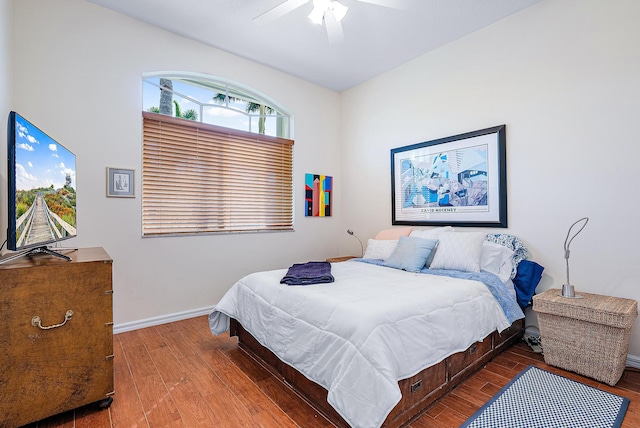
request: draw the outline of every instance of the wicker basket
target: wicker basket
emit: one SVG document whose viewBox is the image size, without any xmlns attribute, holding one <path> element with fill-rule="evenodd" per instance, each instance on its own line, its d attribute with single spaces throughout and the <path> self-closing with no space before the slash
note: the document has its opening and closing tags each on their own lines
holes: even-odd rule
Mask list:
<svg viewBox="0 0 640 428">
<path fill-rule="evenodd" d="M 561 297 L 561 290 L 551 289 L 533 297 L 533 308 L 537 315 L 545 361 L 548 364 L 589 377 L 613 386 L 618 382 L 625 368 L 632 326 L 638 314 L 637 304 L 635 300 L 618 298 L 586 293 L 578 293 L 582 298 L 571 298 Z"/>
</svg>

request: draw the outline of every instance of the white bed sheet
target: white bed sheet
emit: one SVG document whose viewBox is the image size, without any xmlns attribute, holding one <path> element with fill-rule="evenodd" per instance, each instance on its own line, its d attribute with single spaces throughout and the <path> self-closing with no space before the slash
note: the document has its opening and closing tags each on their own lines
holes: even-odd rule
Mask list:
<svg viewBox="0 0 640 428">
<path fill-rule="evenodd" d="M 254 273 L 242 278 L 225 295 L 209 315 L 210 328 L 215 335 L 229 330 L 229 317 L 235 318 L 264 346 L 271 350 L 282 360 L 328 390 L 328 401 L 353 428 L 378 428 L 401 398 L 398 381 L 409 377 L 482 339 L 495 330 L 502 331 L 511 325 L 497 302 L 482 282 L 414 273 L 353 261 L 332 264 L 333 283 L 302 286 L 289 286 L 279 283 L 287 269 Z"/>
</svg>

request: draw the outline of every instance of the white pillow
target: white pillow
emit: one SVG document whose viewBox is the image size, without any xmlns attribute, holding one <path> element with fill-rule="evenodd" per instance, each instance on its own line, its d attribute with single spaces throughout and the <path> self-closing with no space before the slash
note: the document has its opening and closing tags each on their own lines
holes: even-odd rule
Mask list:
<svg viewBox="0 0 640 428">
<path fill-rule="evenodd" d="M 502 282 L 506 282 L 510 278 L 513 267 L 512 258 L 514 251 L 504 246 L 493 242 L 483 241 L 480 263 L 480 270 L 492 273 L 498 276 Z"/>
<path fill-rule="evenodd" d="M 430 266 L 431 269 L 446 269 L 473 272 L 480 272 L 480 261 L 482 250 L 482 246 L 487 233 L 479 232 L 470 232 L 466 233 L 454 232 L 441 233 L 439 239 L 439 243 Z"/>
<path fill-rule="evenodd" d="M 390 256 L 397 246 L 399 240 L 382 240 L 368 239 L 367 245 L 365 253 L 363 257 L 365 259 L 377 259 L 386 260 Z"/>
<path fill-rule="evenodd" d="M 453 232 L 454 228 L 450 226 L 446 226 L 442 227 L 439 227 L 431 229 L 415 229 L 411 232 L 409 236 L 421 238 L 426 239 L 439 239 L 439 237 L 442 233 Z"/>
</svg>

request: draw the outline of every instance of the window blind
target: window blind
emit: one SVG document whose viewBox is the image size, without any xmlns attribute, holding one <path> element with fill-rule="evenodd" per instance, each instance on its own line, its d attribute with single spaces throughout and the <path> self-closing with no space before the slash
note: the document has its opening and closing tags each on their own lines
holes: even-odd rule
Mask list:
<svg viewBox="0 0 640 428">
<path fill-rule="evenodd" d="M 231 129 L 143 111 L 142 218 L 143 236 L 173 235 L 224 232 L 255 232 L 293 229 L 293 197 L 292 174 L 293 141 L 285 139 Z"/>
</svg>

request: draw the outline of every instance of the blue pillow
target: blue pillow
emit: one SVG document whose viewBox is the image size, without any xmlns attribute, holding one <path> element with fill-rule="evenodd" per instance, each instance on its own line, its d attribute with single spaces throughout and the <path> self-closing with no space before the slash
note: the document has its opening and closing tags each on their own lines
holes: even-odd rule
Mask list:
<svg viewBox="0 0 640 428">
<path fill-rule="evenodd" d="M 405 270 L 411 272 L 420 272 L 425 265 L 437 244 L 439 240 L 431 239 L 426 239 L 414 237 L 410 237 L 401 236 L 395 249 L 389 257 L 384 261 L 384 266 Z"/>
<path fill-rule="evenodd" d="M 521 260 L 518 265 L 516 275 L 513 279 L 518 304 L 524 309 L 531 301 L 537 286 L 540 281 L 544 267 L 530 260 Z"/>
</svg>

